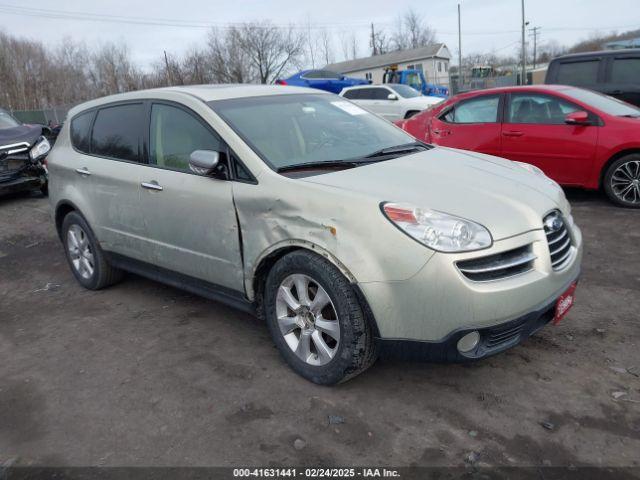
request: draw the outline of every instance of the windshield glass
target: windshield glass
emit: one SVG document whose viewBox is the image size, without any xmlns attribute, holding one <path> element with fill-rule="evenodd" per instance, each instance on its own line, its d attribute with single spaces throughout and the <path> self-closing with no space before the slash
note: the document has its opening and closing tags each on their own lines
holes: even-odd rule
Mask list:
<svg viewBox="0 0 640 480">
<path fill-rule="evenodd" d="M 593 91 L 576 88 L 569 88 L 561 91 L 564 93 L 595 108 L 600 110 L 607 114 L 617 116 L 640 116 L 640 109 L 634 106 L 609 96 L 599 93 Z"/>
<path fill-rule="evenodd" d="M 0 129 L 14 128 L 20 125 L 20 123 L 15 119 L 7 112 L 4 110 L 0 109 Z"/>
<path fill-rule="evenodd" d="M 387 85 L 395 91 L 401 96 L 405 98 L 411 98 L 421 96 L 421 93 L 413 88 L 406 85 Z"/>
<path fill-rule="evenodd" d="M 322 94 L 294 94 L 232 99 L 208 102 L 214 111 L 222 117 L 268 165 L 275 169 L 310 162 L 344 161 L 364 157 L 378 150 L 414 142 L 415 139 L 381 118 L 337 96 Z"/>
</svg>

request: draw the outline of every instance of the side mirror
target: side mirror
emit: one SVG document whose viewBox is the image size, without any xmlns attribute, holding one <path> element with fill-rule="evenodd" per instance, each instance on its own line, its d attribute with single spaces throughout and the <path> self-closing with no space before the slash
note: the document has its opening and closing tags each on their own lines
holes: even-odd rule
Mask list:
<svg viewBox="0 0 640 480">
<path fill-rule="evenodd" d="M 388 100 L 398 100 L 398 96 L 396 94 L 390 93 L 387 97 Z"/>
<path fill-rule="evenodd" d="M 577 111 L 567 114 L 565 117 L 565 123 L 571 125 L 590 125 L 589 114 L 585 111 Z"/>
<path fill-rule="evenodd" d="M 192 172 L 198 175 L 206 176 L 212 174 L 219 163 L 220 153 L 216 151 L 206 150 L 196 150 L 190 154 L 189 166 Z"/>
</svg>

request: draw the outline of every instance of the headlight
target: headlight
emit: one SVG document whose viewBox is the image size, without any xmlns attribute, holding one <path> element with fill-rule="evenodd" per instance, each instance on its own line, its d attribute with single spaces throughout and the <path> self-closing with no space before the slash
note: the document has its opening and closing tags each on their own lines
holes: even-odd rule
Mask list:
<svg viewBox="0 0 640 480">
<path fill-rule="evenodd" d="M 484 226 L 466 219 L 440 212 L 403 203 L 385 203 L 382 208 L 386 217 L 406 234 L 428 247 L 441 252 L 463 252 L 477 250 L 492 246 L 492 238 L 490 233 Z"/>
<path fill-rule="evenodd" d="M 50 143 L 48 141 L 45 137 L 41 137 L 39 141 L 33 146 L 29 153 L 32 160 L 36 160 L 48 154 L 51 149 Z"/>
</svg>

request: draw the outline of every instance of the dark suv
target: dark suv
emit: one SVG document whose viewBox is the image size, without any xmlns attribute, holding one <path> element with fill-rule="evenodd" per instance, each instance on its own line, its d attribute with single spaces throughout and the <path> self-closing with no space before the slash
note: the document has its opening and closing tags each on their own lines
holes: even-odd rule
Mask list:
<svg viewBox="0 0 640 480">
<path fill-rule="evenodd" d="M 51 135 L 51 128 L 40 125 L 31 125 L 23 124 L 5 110 L 0 109 L 0 194 L 13 192 L 22 190 L 39 189 L 46 195 L 48 187 L 48 178 L 45 159 L 50 150 L 50 143 L 47 137 Z"/>
<path fill-rule="evenodd" d="M 549 66 L 545 80 L 545 84 L 560 84 L 583 87 L 603 93 L 640 107 L 640 49 L 622 49 L 565 55 L 552 60 Z"/>
</svg>

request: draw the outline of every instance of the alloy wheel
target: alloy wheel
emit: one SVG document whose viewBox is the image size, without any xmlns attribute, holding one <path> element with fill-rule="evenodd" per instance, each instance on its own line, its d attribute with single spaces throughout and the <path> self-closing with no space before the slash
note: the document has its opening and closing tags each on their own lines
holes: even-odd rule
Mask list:
<svg viewBox="0 0 640 480">
<path fill-rule="evenodd" d="M 74 224 L 69 227 L 67 235 L 67 246 L 72 265 L 76 272 L 83 278 L 88 280 L 93 276 L 95 268 L 94 263 L 94 258 L 88 236 L 81 226 Z"/>
<path fill-rule="evenodd" d="M 625 203 L 636 204 L 640 204 L 640 161 L 636 160 L 632 160 L 621 164 L 614 172 L 611 178 L 611 188 L 616 197 Z"/>
<path fill-rule="evenodd" d="M 280 331 L 289 347 L 299 359 L 310 365 L 320 366 L 328 364 L 337 353 L 340 339 L 340 325 L 336 310 L 326 290 L 316 281 L 307 275 L 299 274 L 292 274 L 285 278 L 281 283 L 277 291 L 276 304 L 277 323 Z"/>
</svg>

